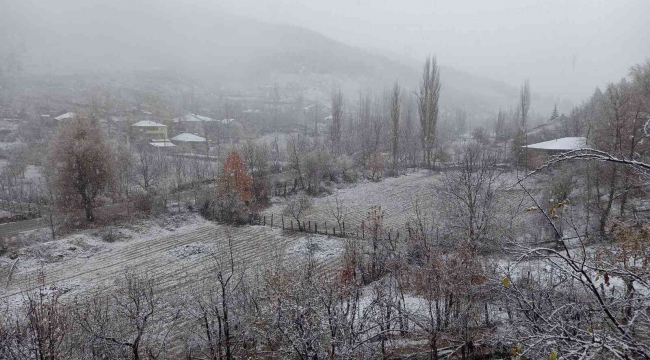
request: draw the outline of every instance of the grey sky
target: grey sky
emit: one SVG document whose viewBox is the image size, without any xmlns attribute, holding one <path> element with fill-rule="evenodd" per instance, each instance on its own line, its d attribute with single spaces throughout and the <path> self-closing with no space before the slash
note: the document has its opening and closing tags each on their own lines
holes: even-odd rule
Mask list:
<svg viewBox="0 0 650 360">
<path fill-rule="evenodd" d="M 650 57 L 650 29 L 648 25 L 650 1 L 644 0 L 543 0 L 458 0 L 450 1 L 416 0 L 222 0 L 218 4 L 225 10 L 241 15 L 278 23 L 286 23 L 310 28 L 340 41 L 358 46 L 380 48 L 420 60 L 428 53 L 435 52 L 441 63 L 474 73 L 518 85 L 526 78 L 530 79 L 533 91 L 569 97 L 576 102 L 591 94 L 594 88 L 626 75 L 629 67 Z"/>
</svg>

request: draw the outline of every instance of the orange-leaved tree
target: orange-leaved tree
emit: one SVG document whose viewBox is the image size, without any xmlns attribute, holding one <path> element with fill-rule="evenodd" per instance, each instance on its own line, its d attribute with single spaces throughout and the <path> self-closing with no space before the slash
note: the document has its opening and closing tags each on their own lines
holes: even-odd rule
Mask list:
<svg viewBox="0 0 650 360">
<path fill-rule="evenodd" d="M 217 183 L 216 202 L 215 204 L 219 219 L 228 223 L 238 223 L 245 222 L 247 214 L 249 213 L 248 204 L 252 197 L 251 190 L 251 179 L 247 172 L 247 167 L 238 153 L 233 151 L 227 158 L 223 166 L 222 171 Z"/>
<path fill-rule="evenodd" d="M 251 200 L 251 178 L 248 174 L 247 167 L 243 160 L 237 152 L 232 151 L 226 159 L 219 182 L 222 191 L 229 192 L 235 192 L 241 201 L 247 202 Z"/>
</svg>

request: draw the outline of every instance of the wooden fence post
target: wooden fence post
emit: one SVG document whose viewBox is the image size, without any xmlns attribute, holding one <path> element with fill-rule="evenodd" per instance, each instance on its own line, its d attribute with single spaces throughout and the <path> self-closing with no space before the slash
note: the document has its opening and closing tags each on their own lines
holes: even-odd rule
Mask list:
<svg viewBox="0 0 650 360">
<path fill-rule="evenodd" d="M 317 228 L 317 224 L 315 221 L 314 233 L 317 234 L 318 233 Z"/>
<path fill-rule="evenodd" d="M 291 220 L 291 230 L 293 230 L 293 220 Z"/>
<path fill-rule="evenodd" d="M 271 217 L 271 227 L 273 227 L 273 217 L 274 217 L 272 212 Z"/>
<path fill-rule="evenodd" d="M 266 217 L 264 214 L 263 219 L 263 226 L 266 226 Z"/>
</svg>

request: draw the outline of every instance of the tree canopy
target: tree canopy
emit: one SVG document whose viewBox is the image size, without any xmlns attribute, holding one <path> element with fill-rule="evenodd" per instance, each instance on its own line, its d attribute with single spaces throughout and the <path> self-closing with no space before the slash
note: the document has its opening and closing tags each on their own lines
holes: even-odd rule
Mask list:
<svg viewBox="0 0 650 360">
<path fill-rule="evenodd" d="M 60 201 L 65 208 L 83 208 L 86 214 L 86 218 L 89 222 L 94 220 L 93 210 L 96 206 L 96 199 L 107 187 L 111 182 L 113 174 L 113 167 L 111 154 L 109 146 L 106 142 L 97 120 L 80 117 L 76 117 L 60 125 L 57 135 L 52 145 L 48 166 L 53 168 L 55 176 L 54 184 L 59 195 Z"/>
</svg>

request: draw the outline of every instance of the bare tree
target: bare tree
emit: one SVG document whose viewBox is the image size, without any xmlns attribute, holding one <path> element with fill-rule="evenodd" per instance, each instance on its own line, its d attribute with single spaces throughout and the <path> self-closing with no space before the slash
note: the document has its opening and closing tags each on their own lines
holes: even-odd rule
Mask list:
<svg viewBox="0 0 650 360">
<path fill-rule="evenodd" d="M 228 241 L 224 248 L 212 254 L 214 264 L 209 270 L 211 276 L 202 284 L 202 288 L 194 295 L 190 305 L 186 309 L 190 316 L 195 320 L 198 327 L 194 332 L 207 349 L 204 353 L 211 359 L 233 359 L 237 354 L 235 344 L 236 334 L 233 330 L 237 324 L 235 309 L 237 305 L 236 293 L 243 284 L 245 274 L 245 270 L 242 263 L 236 260 L 233 250 L 233 241 L 230 228 L 225 228 L 225 235 Z"/>
<path fill-rule="evenodd" d="M 97 296 L 89 299 L 77 299 L 75 316 L 79 325 L 90 340 L 96 343 L 96 347 L 102 351 L 93 350 L 97 353 L 110 357 L 125 357 L 134 360 L 145 358 L 157 358 L 168 350 L 170 332 L 174 329 L 179 312 L 167 304 L 163 304 L 163 298 L 156 287 L 156 280 L 149 274 L 134 274 L 127 271 L 123 280 L 119 284 L 115 292 L 108 297 Z"/>
<path fill-rule="evenodd" d="M 520 114 L 519 131 L 527 131 L 528 115 L 530 109 L 531 101 L 531 96 L 529 82 L 527 79 L 522 86 L 520 90 L 519 113 Z"/>
<path fill-rule="evenodd" d="M 47 222 L 52 239 L 55 240 L 63 220 L 59 214 L 60 212 L 59 205 L 59 201 L 57 197 L 57 191 L 55 181 L 55 176 L 49 167 L 45 167 L 43 173 L 43 181 L 42 186 L 44 193 L 43 199 L 45 200 L 41 207 L 41 213 Z"/>
<path fill-rule="evenodd" d="M 134 156 L 131 150 L 128 146 L 119 146 L 116 151 L 115 170 L 115 188 L 118 194 L 128 199 L 131 194 L 131 190 L 134 183 L 134 163 L 135 161 Z"/>
<path fill-rule="evenodd" d="M 331 108 L 332 124 L 330 130 L 330 138 L 332 145 L 332 154 L 339 154 L 340 150 L 341 142 L 341 135 L 342 127 L 344 120 L 344 101 L 342 92 L 339 87 L 338 89 L 332 92 L 332 103 Z"/>
<path fill-rule="evenodd" d="M 371 173 L 371 179 L 374 180 L 379 178 L 383 172 L 384 166 L 384 162 L 382 154 L 378 152 L 373 152 L 369 157 L 365 165 L 366 170 Z"/>
<path fill-rule="evenodd" d="M 144 144 L 136 145 L 137 158 L 135 166 L 135 178 L 137 183 L 145 192 L 149 192 L 161 182 L 165 180 L 167 173 L 167 162 L 163 153 L 158 149 L 146 143 Z"/>
<path fill-rule="evenodd" d="M 78 347 L 83 345 L 77 342 L 78 338 L 75 333 L 74 321 L 69 307 L 65 306 L 60 300 L 61 293 L 57 291 L 50 291 L 40 284 L 38 289 L 25 293 L 23 305 L 9 311 L 5 308 L 0 316 L 0 357 L 11 360 L 26 359 L 60 359 L 73 358 Z"/>
<path fill-rule="evenodd" d="M 498 142 L 505 142 L 508 138 L 508 128 L 506 122 L 506 113 L 501 109 L 499 109 L 495 123 L 494 128 L 495 137 Z"/>
<path fill-rule="evenodd" d="M 464 109 L 460 108 L 457 108 L 455 112 L 454 122 L 454 135 L 461 136 L 465 135 L 466 134 L 468 129 L 467 118 L 467 113 Z"/>
<path fill-rule="evenodd" d="M 431 167 L 432 163 L 432 158 L 433 144 L 435 139 L 438 116 L 438 104 L 441 87 L 441 83 L 439 70 L 435 56 L 430 56 L 425 60 L 419 92 L 417 95 L 418 101 L 418 109 L 420 118 L 422 147 L 424 152 L 424 162 L 427 167 Z"/>
<path fill-rule="evenodd" d="M 391 131 L 392 159 L 393 174 L 396 176 L 398 175 L 399 142 L 400 117 L 401 113 L 401 90 L 398 81 L 394 83 L 391 99 L 390 109 L 391 123 L 392 124 Z"/>
<path fill-rule="evenodd" d="M 623 82 L 619 84 L 610 84 L 603 96 L 598 101 L 599 113 L 595 123 L 593 140 L 598 148 L 620 158 L 634 159 L 637 148 L 643 140 L 643 122 L 636 118 L 636 114 L 632 109 L 633 104 L 629 83 Z M 622 168 L 606 163 L 599 166 L 602 180 L 606 181 L 607 185 L 605 203 L 601 212 L 599 229 L 601 233 L 605 233 L 605 228 L 618 191 L 622 187 L 628 187 L 630 178 L 629 168 Z M 623 200 L 627 199 L 627 191 L 623 191 Z M 626 201 L 621 201 L 621 213 Z"/>
<path fill-rule="evenodd" d="M 300 135 L 294 136 L 289 136 L 287 143 L 287 154 L 289 162 L 293 170 L 297 172 L 300 183 L 303 188 L 305 188 L 303 169 L 302 154 L 307 148 L 307 144 L 304 135 L 301 139 Z"/>
<path fill-rule="evenodd" d="M 380 152 L 384 137 L 386 121 L 385 112 L 386 97 L 376 95 L 373 102 L 370 120 L 371 120 L 370 128 L 371 138 L 371 144 L 370 146 L 371 154 Z"/>
<path fill-rule="evenodd" d="M 495 224 L 495 195 L 499 185 L 498 179 L 500 174 L 496 167 L 497 157 L 481 145 L 471 144 L 463 148 L 460 160 L 460 166 L 458 170 L 445 173 L 445 177 L 439 189 L 445 200 L 444 214 L 447 216 L 449 229 L 460 229 L 459 238 L 466 238 L 478 245 L 478 240 L 489 240 L 492 228 Z"/>
<path fill-rule="evenodd" d="M 347 212 L 345 206 L 345 201 L 341 198 L 337 191 L 334 195 L 334 202 L 329 201 L 328 205 L 330 212 L 337 222 L 338 227 L 340 232 L 343 236 L 343 226 L 345 222 L 347 216 Z"/>
<path fill-rule="evenodd" d="M 402 153 L 406 158 L 408 166 L 416 166 L 418 159 L 418 153 L 420 141 L 417 132 L 417 124 L 415 124 L 415 103 L 412 95 L 406 94 L 403 106 L 403 114 L 402 129 L 400 132 L 402 139 L 400 142 L 403 148 Z"/>
<path fill-rule="evenodd" d="M 528 114 L 531 102 L 530 95 L 530 89 L 528 80 L 526 80 L 520 90 L 520 98 L 516 113 L 518 117 L 514 137 L 512 144 L 512 150 L 516 161 L 519 166 L 524 165 L 525 157 L 525 151 L 524 147 L 527 145 L 527 137 L 526 132 L 527 130 Z"/>
<path fill-rule="evenodd" d="M 357 119 L 356 126 L 359 142 L 361 146 L 361 163 L 364 163 L 373 151 L 373 139 L 371 130 L 372 124 L 372 99 L 370 91 L 366 91 L 364 92 L 360 92 L 357 113 Z"/>
<path fill-rule="evenodd" d="M 300 224 L 305 212 L 311 208 L 313 201 L 307 194 L 301 193 L 302 194 L 295 195 L 288 200 L 283 212 L 285 216 L 286 215 L 290 216 L 297 221 L 297 224 L 300 230 L 305 226 Z"/>
</svg>

